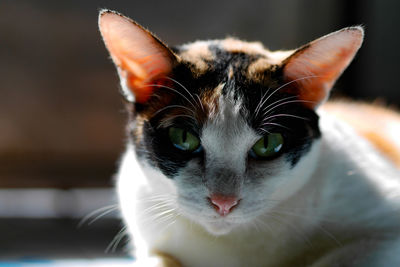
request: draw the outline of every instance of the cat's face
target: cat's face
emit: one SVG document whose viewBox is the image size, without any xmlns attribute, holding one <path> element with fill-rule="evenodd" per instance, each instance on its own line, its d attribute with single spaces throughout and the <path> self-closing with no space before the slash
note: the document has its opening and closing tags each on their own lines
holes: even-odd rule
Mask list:
<svg viewBox="0 0 400 267">
<path fill-rule="evenodd" d="M 287 191 L 298 188 L 299 181 L 304 180 L 304 174 L 300 174 L 297 166 L 309 151 L 315 139 L 319 138 L 318 118 L 312 109 L 306 108 L 302 105 L 302 101 L 282 90 L 287 84 L 282 78 L 282 71 L 276 63 L 278 59 L 271 59 L 267 53 L 250 53 L 247 49 L 235 50 L 250 44 L 232 40 L 188 44 L 174 51 L 182 59 L 170 75 L 175 80 L 169 80 L 168 88 L 159 88 L 156 94 L 148 100 L 145 105 L 137 104 L 132 123 L 134 127 L 130 133 L 140 160 L 146 163 L 164 175 L 166 179 L 171 179 L 176 187 L 179 210 L 214 233 L 228 231 L 234 226 L 250 220 L 271 208 L 288 196 Z M 217 207 L 210 200 L 213 195 L 219 195 L 236 198 L 239 203 L 224 217 L 216 211 Z M 206 59 L 196 54 L 200 46 L 203 53 L 208 54 Z M 263 61 L 261 69 L 256 65 Z M 186 144 L 183 138 L 186 133 Z M 185 143 L 190 149 L 184 148 Z M 262 152 L 268 149 L 264 156 Z"/>
<path fill-rule="evenodd" d="M 257 43 L 249 43 L 231 39 L 192 43 L 170 50 L 146 31 L 126 18 L 111 12 L 104 12 L 100 20 L 100 27 L 105 41 L 118 68 L 124 93 L 127 97 L 130 110 L 129 135 L 139 160 L 143 165 L 159 173 L 161 178 L 170 180 L 176 195 L 176 209 L 184 216 L 202 225 L 212 234 L 224 234 L 241 225 L 246 225 L 294 194 L 306 182 L 312 171 L 315 153 L 311 153 L 320 136 L 315 108 L 327 97 L 329 89 L 357 51 L 362 39 L 362 31 L 358 28 L 347 29 L 314 42 L 294 52 L 270 52 Z M 332 54 L 324 50 L 335 44 L 341 53 Z"/>
</svg>

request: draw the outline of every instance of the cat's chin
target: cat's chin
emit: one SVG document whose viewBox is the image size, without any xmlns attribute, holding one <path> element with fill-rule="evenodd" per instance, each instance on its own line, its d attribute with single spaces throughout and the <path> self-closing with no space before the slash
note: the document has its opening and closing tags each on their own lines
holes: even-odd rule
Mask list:
<svg viewBox="0 0 400 267">
<path fill-rule="evenodd" d="M 235 227 L 236 229 L 237 224 L 232 223 L 224 221 L 214 221 L 216 222 L 211 222 L 201 223 L 202 226 L 211 234 L 217 236 L 226 235 L 230 233 Z"/>
</svg>

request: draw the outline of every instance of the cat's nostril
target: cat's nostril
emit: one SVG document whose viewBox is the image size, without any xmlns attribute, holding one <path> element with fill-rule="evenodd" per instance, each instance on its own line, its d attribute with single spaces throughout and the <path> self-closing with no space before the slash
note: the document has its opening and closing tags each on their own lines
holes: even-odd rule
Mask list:
<svg viewBox="0 0 400 267">
<path fill-rule="evenodd" d="M 211 204 L 215 209 L 221 216 L 225 216 L 231 212 L 239 203 L 240 199 L 234 196 L 226 196 L 218 194 L 213 194 L 208 198 Z"/>
</svg>

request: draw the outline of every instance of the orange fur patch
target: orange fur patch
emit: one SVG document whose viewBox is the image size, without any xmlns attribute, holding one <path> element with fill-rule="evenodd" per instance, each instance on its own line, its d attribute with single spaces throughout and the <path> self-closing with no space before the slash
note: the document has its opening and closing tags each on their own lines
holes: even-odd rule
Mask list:
<svg viewBox="0 0 400 267">
<path fill-rule="evenodd" d="M 400 115 L 393 111 L 380 106 L 361 103 L 347 102 L 328 102 L 321 107 L 321 108 L 326 111 L 351 125 L 356 131 L 370 142 L 375 148 L 392 161 L 396 165 L 400 167 Z"/>
<path fill-rule="evenodd" d="M 131 128 L 132 133 L 134 136 L 135 144 L 138 145 L 143 141 L 143 128 L 145 120 L 145 118 L 141 116 L 137 116 L 135 120 L 135 125 L 132 130 Z"/>
<path fill-rule="evenodd" d="M 248 70 L 248 76 L 251 77 L 252 77 L 265 70 L 271 66 L 270 62 L 268 59 L 264 58 L 260 58 L 258 59 L 249 65 Z"/>
<path fill-rule="evenodd" d="M 234 76 L 234 72 L 232 66 L 230 66 L 229 69 L 228 75 L 228 79 L 232 79 Z"/>
<path fill-rule="evenodd" d="M 264 79 L 263 73 L 275 65 L 280 65 L 291 53 L 292 55 L 292 51 L 283 51 L 269 52 L 268 50 L 264 50 L 265 55 L 268 55 L 268 57 L 261 57 L 256 60 L 249 65 L 247 71 L 247 78 L 255 80 Z"/>
<path fill-rule="evenodd" d="M 252 55 L 263 55 L 268 57 L 270 53 L 268 50 L 266 50 L 260 42 L 246 42 L 236 39 L 232 38 L 228 38 L 226 39 L 221 41 L 221 44 L 222 48 L 229 52 L 234 53 L 244 53 Z"/>
<path fill-rule="evenodd" d="M 212 117 L 218 113 L 219 105 L 219 99 L 222 93 L 222 89 L 224 86 L 224 84 L 219 84 L 214 90 L 208 91 L 200 95 L 201 100 L 205 111 L 204 114 L 205 117 L 201 118 L 204 123 L 207 118 Z"/>
<path fill-rule="evenodd" d="M 154 255 L 161 260 L 161 264 L 156 266 L 163 267 L 161 266 L 172 267 L 182 267 L 182 264 L 176 258 L 169 254 L 156 250 L 157 251 L 152 251 L 152 254 L 156 254 Z"/>
<path fill-rule="evenodd" d="M 214 59 L 214 57 L 212 53 L 209 49 L 209 44 L 206 42 L 195 42 L 195 43 L 188 45 L 187 46 L 185 51 L 179 54 L 179 56 L 182 60 L 187 61 L 193 64 L 196 68 L 195 73 L 197 73 L 200 75 L 204 73 L 208 70 L 208 65 L 205 60 L 210 61 Z"/>
<path fill-rule="evenodd" d="M 202 124 L 206 123 L 206 122 L 209 118 L 214 116 L 218 111 L 219 107 L 219 97 L 220 97 L 223 86 L 223 84 L 218 85 L 214 90 L 204 90 L 199 96 L 199 101 L 197 107 L 193 115 L 197 122 L 198 122 Z"/>
</svg>

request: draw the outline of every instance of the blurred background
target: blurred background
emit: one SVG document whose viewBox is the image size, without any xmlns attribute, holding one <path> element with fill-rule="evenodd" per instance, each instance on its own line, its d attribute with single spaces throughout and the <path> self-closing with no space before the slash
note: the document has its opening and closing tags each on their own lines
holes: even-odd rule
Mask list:
<svg viewBox="0 0 400 267">
<path fill-rule="evenodd" d="M 117 162 L 124 145 L 124 110 L 118 90 L 117 76 L 97 29 L 97 15 L 100 8 L 114 9 L 134 19 L 155 33 L 170 46 L 199 39 L 223 38 L 229 35 L 252 41 L 260 40 L 271 49 L 292 49 L 330 32 L 351 25 L 365 25 L 367 39 L 353 63 L 338 82 L 334 94 L 360 100 L 379 101 L 395 107 L 400 105 L 400 89 L 398 85 L 400 54 L 399 17 L 400 2 L 395 0 L 342 0 L 292 0 L 274 1 L 246 0 L 160 1 L 148 0 L 116 1 L 76 0 L 62 1 L 40 0 L 1 0 L 0 5 L 0 259 L 11 260 L 38 258 L 88 258 L 124 256 L 124 241 L 120 243 L 113 252 L 103 253 L 121 228 L 121 223 L 115 210 L 93 223 L 78 228 L 77 224 L 82 217 L 97 209 L 115 204 L 116 200 L 112 188 Z M 92 216 L 101 215 L 105 208 Z"/>
</svg>

